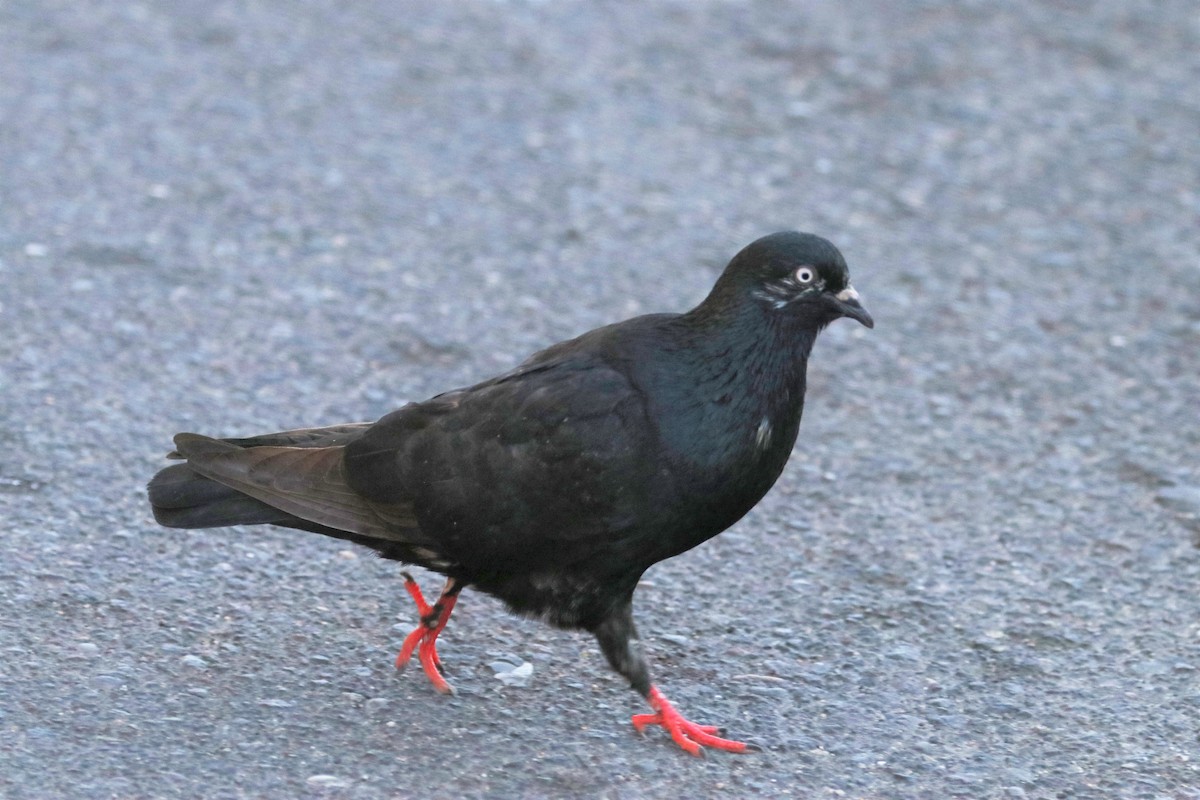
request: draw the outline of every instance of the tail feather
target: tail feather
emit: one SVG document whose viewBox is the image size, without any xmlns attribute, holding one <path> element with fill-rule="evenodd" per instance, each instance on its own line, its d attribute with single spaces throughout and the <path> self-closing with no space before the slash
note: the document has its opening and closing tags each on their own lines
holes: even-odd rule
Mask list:
<svg viewBox="0 0 1200 800">
<path fill-rule="evenodd" d="M 378 548 L 389 542 L 399 545 L 420 544 L 423 538 L 408 503 L 382 504 L 368 501 L 349 488 L 341 455 L 345 443 L 360 434 L 365 425 L 348 425 L 335 428 L 285 432 L 247 439 L 223 440 L 187 433 L 175 437 L 176 450 L 169 456 L 187 461 L 164 468 L 151 481 L 147 490 L 156 521 L 168 527 L 201 528 L 249 524 L 273 524 L 308 530 L 355 541 L 372 541 Z"/>
<path fill-rule="evenodd" d="M 242 439 L 215 439 L 194 434 L 181 434 L 175 437 L 176 450 L 167 457 L 185 461 L 160 470 L 146 487 L 156 522 L 171 528 L 206 528 L 246 525 L 269 524 L 313 532 L 369 547 L 384 557 L 441 570 L 449 564 L 417 524 L 411 502 L 382 503 L 366 499 L 348 486 L 342 455 L 344 446 L 360 436 L 369 425 L 362 423 L 327 428 L 286 431 Z"/>
<path fill-rule="evenodd" d="M 155 520 L 166 527 L 181 528 L 203 528 L 250 524 L 270 524 L 287 525 L 296 518 L 262 502 L 198 474 L 187 464 L 177 464 L 161 470 L 148 484 L 148 493 Z"/>
</svg>

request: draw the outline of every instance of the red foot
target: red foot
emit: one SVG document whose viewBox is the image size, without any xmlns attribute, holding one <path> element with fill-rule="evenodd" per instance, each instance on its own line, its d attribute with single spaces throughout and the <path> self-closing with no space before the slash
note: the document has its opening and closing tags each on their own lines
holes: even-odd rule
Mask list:
<svg viewBox="0 0 1200 800">
<path fill-rule="evenodd" d="M 456 602 L 459 588 L 453 579 L 448 579 L 440 597 L 432 606 L 427 603 L 417 583 L 409 574 L 403 573 L 406 589 L 415 601 L 422 623 L 407 636 L 396 659 L 396 669 L 405 668 L 415 649 L 425 673 L 437 691 L 444 694 L 453 694 L 454 690 L 443 676 L 444 671 L 436 650 L 436 639 L 446 625 Z"/>
<path fill-rule="evenodd" d="M 752 749 L 744 743 L 725 739 L 713 735 L 720 729 L 716 726 L 700 725 L 691 722 L 682 717 L 667 700 L 657 688 L 652 686 L 647 699 L 655 710 L 654 714 L 640 714 L 632 716 L 632 723 L 640 734 L 648 725 L 661 725 L 670 733 L 674 741 L 687 752 L 697 756 L 701 755 L 702 745 L 736 753 L 744 753 Z"/>
</svg>

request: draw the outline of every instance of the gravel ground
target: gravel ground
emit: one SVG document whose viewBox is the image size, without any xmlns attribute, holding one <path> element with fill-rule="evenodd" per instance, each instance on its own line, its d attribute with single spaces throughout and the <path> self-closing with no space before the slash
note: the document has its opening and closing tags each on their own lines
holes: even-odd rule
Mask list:
<svg viewBox="0 0 1200 800">
<path fill-rule="evenodd" d="M 0 791 L 5 798 L 277 797 L 388 798 L 686 797 L 1200 798 L 1200 36 L 1200 16 L 1191 0 L 1017 3 L 843 2 L 355 2 L 76 3 L 13 0 L 0 4 Z M 790 226 L 822 233 L 842 246 L 877 329 L 838 323 L 821 338 L 810 369 L 809 407 L 795 456 L 774 492 L 732 532 L 647 573 L 638 613 L 659 681 L 683 711 L 766 748 L 762 754 L 689 759 L 656 731 L 640 740 L 627 721 L 642 705 L 605 666 L 592 640 L 508 616 L 495 601 L 467 592 L 440 648 L 461 694 L 448 700 L 390 662 L 415 617 L 394 565 L 320 537 L 273 529 L 178 532 L 153 525 L 142 492 L 177 429 L 229 435 L 377 417 L 401 403 L 496 373 L 544 344 L 638 312 L 689 308 L 741 244 Z M 497 681 L 492 663 L 532 663 L 530 681 Z"/>
</svg>

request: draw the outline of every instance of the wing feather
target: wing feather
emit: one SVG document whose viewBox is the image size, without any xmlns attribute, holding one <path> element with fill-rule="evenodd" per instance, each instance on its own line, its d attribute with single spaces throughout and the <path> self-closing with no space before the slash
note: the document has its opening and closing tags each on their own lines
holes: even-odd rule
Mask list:
<svg viewBox="0 0 1200 800">
<path fill-rule="evenodd" d="M 342 446 L 304 447 L 269 445 L 245 447 L 226 441 L 189 433 L 182 433 L 174 437 L 177 451 L 197 473 L 301 519 L 321 525 L 374 538 L 411 543 L 421 538 L 409 503 L 369 501 L 354 491 L 346 481 Z"/>
<path fill-rule="evenodd" d="M 573 562 L 611 547 L 619 547 L 634 523 L 628 509 L 646 506 L 637 500 L 655 485 L 654 433 L 647 429 L 644 403 L 624 375 L 595 358 L 547 365 L 412 404 L 387 416 L 347 447 L 346 462 L 350 484 L 366 498 L 377 500 L 399 493 L 412 499 L 415 518 L 440 549 L 456 561 L 480 570 L 511 571 Z"/>
</svg>

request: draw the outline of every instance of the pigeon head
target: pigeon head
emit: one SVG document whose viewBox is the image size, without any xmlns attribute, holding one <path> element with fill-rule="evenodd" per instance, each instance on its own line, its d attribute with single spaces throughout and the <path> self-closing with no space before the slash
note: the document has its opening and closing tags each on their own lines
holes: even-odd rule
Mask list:
<svg viewBox="0 0 1200 800">
<path fill-rule="evenodd" d="M 830 241 L 813 234 L 785 230 L 765 236 L 747 245 L 729 263 L 706 302 L 743 304 L 748 300 L 764 307 L 768 313 L 803 318 L 821 327 L 839 317 L 850 317 L 870 328 L 874 327 L 873 319 L 860 303 L 857 293 L 850 283 L 844 257 Z"/>
</svg>

